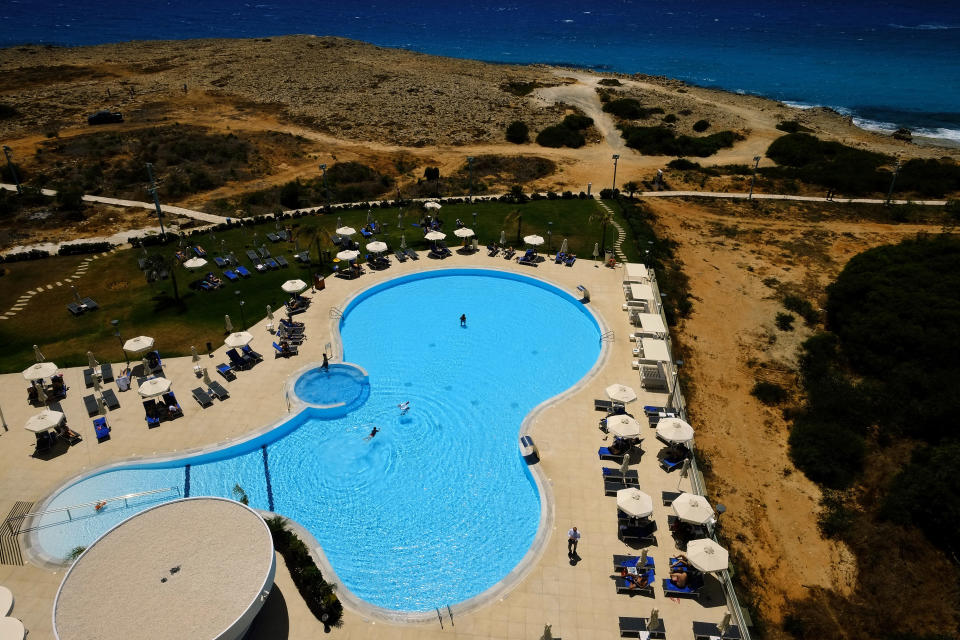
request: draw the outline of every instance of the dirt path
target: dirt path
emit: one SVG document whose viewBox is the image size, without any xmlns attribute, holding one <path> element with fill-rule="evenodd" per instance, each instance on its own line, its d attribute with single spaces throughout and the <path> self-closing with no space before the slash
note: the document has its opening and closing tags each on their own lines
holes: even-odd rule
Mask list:
<svg viewBox="0 0 960 640">
<path fill-rule="evenodd" d="M 884 244 L 934 228 L 917 225 L 886 225 L 874 223 L 793 221 L 788 219 L 744 219 L 688 203 L 660 200 L 648 202 L 658 215 L 659 232 L 679 243 L 678 252 L 696 302 L 692 316 L 684 322 L 678 335 L 689 348 L 688 360 L 692 374 L 691 408 L 698 431 L 698 445 L 712 467 L 711 489 L 716 500 L 728 507 L 722 525 L 735 550 L 742 555 L 761 588 L 757 601 L 776 638 L 785 599 L 802 597 L 809 586 L 825 586 L 845 592 L 856 576 L 855 560 L 845 547 L 821 538 L 816 525 L 820 490 L 791 465 L 787 453 L 788 426 L 777 409 L 766 408 L 749 394 L 758 378 L 794 388 L 797 347 L 812 332 L 798 319 L 793 332 L 778 331 L 772 322 L 777 311 L 783 311 L 777 289 L 786 286 L 817 305 L 824 288 L 852 256 L 872 246 Z"/>
<path fill-rule="evenodd" d="M 612 117 L 603 111 L 601 103 L 595 89 L 598 78 L 590 77 L 575 84 L 566 84 L 558 86 L 538 89 L 536 93 L 537 99 L 548 105 L 563 103 L 578 108 L 587 116 L 593 119 L 594 125 L 601 133 L 607 146 L 613 153 L 624 153 L 627 149 Z"/>
</svg>

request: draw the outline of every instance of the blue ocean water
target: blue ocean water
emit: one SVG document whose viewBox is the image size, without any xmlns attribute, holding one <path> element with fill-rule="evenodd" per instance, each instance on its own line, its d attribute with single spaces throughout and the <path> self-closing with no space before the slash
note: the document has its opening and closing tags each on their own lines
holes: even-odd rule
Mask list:
<svg viewBox="0 0 960 640">
<path fill-rule="evenodd" d="M 954 0 L 811 0 L 794 2 L 729 0 L 597 0 L 590 3 L 576 0 L 484 1 L 393 0 L 389 3 L 363 0 L 239 2 L 235 0 L 122 1 L 106 5 L 100 0 L 5 0 L 0 6 L 0 46 L 39 43 L 82 45 L 131 40 L 215 37 L 258 37 L 298 33 L 339 36 L 434 54 L 499 62 L 567 64 L 622 72 L 664 75 L 702 85 L 753 93 L 797 104 L 831 106 L 869 126 L 906 126 L 924 129 L 927 134 L 960 139 L 960 4 Z"/>
</svg>

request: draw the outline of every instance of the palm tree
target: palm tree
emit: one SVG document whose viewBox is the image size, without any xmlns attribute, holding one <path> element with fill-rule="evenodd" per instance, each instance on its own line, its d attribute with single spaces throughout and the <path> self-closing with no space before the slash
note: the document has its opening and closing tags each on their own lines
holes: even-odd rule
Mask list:
<svg viewBox="0 0 960 640">
<path fill-rule="evenodd" d="M 602 233 L 600 245 L 600 250 L 601 252 L 605 251 L 605 238 L 607 225 L 613 221 L 613 214 L 611 210 L 605 207 L 601 206 L 589 217 L 591 222 L 599 221 L 602 225 Z"/>
<path fill-rule="evenodd" d="M 623 190 L 627 191 L 631 200 L 635 192 L 640 191 L 640 186 L 637 182 L 633 181 L 629 181 L 623 185 Z"/>
</svg>

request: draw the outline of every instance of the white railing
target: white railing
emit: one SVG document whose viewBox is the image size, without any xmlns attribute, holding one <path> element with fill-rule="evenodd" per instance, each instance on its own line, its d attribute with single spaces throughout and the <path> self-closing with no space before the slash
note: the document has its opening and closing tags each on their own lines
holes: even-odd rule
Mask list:
<svg viewBox="0 0 960 640">
<path fill-rule="evenodd" d="M 40 528 L 39 525 L 24 529 L 14 529 L 14 521 L 22 521 L 27 518 L 43 516 L 55 513 L 66 513 L 67 517 L 65 521 L 47 524 L 42 526 L 61 524 L 73 521 L 73 511 L 83 508 L 92 507 L 96 510 L 98 505 L 102 507 L 113 502 L 123 501 L 125 508 L 129 507 L 129 499 L 150 495 L 173 492 L 180 496 L 180 490 L 178 486 L 164 488 L 134 493 L 102 499 L 90 502 L 36 512 L 31 512 L 7 518 L 4 522 L 11 534 L 26 533 Z"/>
</svg>

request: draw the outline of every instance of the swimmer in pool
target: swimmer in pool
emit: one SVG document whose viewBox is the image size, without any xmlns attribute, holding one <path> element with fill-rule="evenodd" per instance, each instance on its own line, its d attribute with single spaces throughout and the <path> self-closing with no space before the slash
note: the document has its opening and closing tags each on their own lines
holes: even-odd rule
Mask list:
<svg viewBox="0 0 960 640">
<path fill-rule="evenodd" d="M 406 401 L 402 403 L 397 405 L 400 410 L 400 415 L 404 415 L 408 412 L 410 407 L 410 401 Z"/>
<path fill-rule="evenodd" d="M 365 440 L 369 440 L 373 438 L 379 431 L 378 427 L 375 426 L 370 433 L 365 439 Z"/>
</svg>

